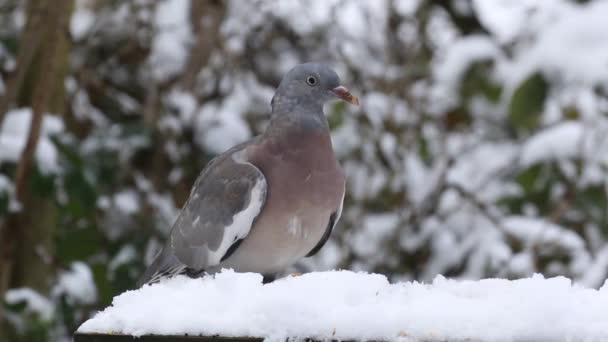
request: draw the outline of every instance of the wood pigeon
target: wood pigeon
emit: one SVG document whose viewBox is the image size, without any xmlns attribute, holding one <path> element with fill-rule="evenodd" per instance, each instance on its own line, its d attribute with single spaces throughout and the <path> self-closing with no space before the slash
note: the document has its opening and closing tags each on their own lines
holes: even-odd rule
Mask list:
<svg viewBox="0 0 608 342">
<path fill-rule="evenodd" d="M 231 268 L 238 272 L 255 272 L 270 276 L 292 265 L 301 258 L 314 255 L 327 241 L 341 214 L 345 190 L 345 176 L 334 154 L 327 120 L 323 112 L 324 102 L 337 98 L 358 106 L 358 98 L 341 85 L 338 75 L 327 65 L 315 63 L 306 63 L 295 66 L 284 76 L 271 102 L 272 113 L 269 125 L 264 133 L 219 155 L 207 164 L 196 181 L 189 197 L 173 226 L 166 245 L 140 279 L 139 285 L 157 282 L 163 278 L 181 274 L 196 276 L 202 273 L 213 273 L 225 268 Z"/>
</svg>

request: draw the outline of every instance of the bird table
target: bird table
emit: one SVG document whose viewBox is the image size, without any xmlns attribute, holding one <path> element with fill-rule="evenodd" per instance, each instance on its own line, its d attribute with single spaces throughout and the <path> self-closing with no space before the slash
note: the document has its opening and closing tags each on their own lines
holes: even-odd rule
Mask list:
<svg viewBox="0 0 608 342">
<path fill-rule="evenodd" d="M 225 270 L 212 276 L 194 279 L 178 276 L 116 296 L 109 307 L 97 313 L 79 327 L 74 342 L 250 341 L 275 340 L 318 340 L 401 341 L 608 341 L 608 285 L 598 290 L 585 288 L 564 277 L 546 278 L 540 275 L 515 280 L 491 279 L 476 281 L 461 281 L 438 277 L 431 283 L 409 282 L 390 282 L 384 275 L 347 271 L 310 272 L 296 277 L 280 278 L 271 283 L 264 283 L 262 275 Z"/>
<path fill-rule="evenodd" d="M 257 337 L 235 337 L 213 336 L 199 336 L 177 335 L 168 335 L 164 336 L 160 335 L 145 335 L 137 337 L 128 335 L 114 334 L 81 333 L 80 333 L 75 333 L 73 342 L 175 342 L 173 341 L 180 342 L 261 342 L 265 339 Z"/>
</svg>

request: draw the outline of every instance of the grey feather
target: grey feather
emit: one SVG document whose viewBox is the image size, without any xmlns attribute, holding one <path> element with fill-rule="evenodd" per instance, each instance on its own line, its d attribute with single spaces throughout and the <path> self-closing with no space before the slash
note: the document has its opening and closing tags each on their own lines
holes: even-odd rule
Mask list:
<svg viewBox="0 0 608 342">
<path fill-rule="evenodd" d="M 156 257 L 153 262 L 140 277 L 137 282 L 137 287 L 141 287 L 145 284 L 150 284 L 157 283 L 160 279 L 174 276 L 180 274 L 184 274 L 186 267 L 178 260 L 176 256 L 172 254 L 170 249 L 163 248 Z"/>
<path fill-rule="evenodd" d="M 226 228 L 233 224 L 235 216 L 247 209 L 255 201 L 264 202 L 266 194 L 266 182 L 262 173 L 254 166 L 243 159 L 243 149 L 246 145 L 239 145 L 212 160 L 197 179 L 188 200 L 181 211 L 172 228 L 168 243 L 140 279 L 139 284 L 151 283 L 163 278 L 185 273 L 187 269 L 197 272 L 216 265 L 223 259 L 225 254 L 230 250 L 231 245 L 245 236 L 240 236 L 236 237 L 226 245 Z M 257 194 L 258 198 L 252 198 L 252 190 L 256 185 L 261 186 L 262 191 Z M 253 220 L 258 215 L 262 208 L 253 213 Z M 246 228 L 245 235 L 249 232 L 250 226 Z"/>
<path fill-rule="evenodd" d="M 252 201 L 264 200 L 266 193 L 265 184 L 262 194 L 263 198 L 252 198 L 252 190 L 259 181 L 265 183 L 265 177 L 256 167 L 249 163 L 239 163 L 232 158 L 233 154 L 226 155 L 216 164 L 209 168 L 205 174 L 195 183 L 192 193 L 182 212 L 177 220 L 171 233 L 171 246 L 180 261 L 189 267 L 198 270 L 217 265 L 233 243 L 245 236 L 233 237 L 227 246 L 222 250 L 220 255 L 215 255 L 226 238 L 226 228 L 233 224 L 234 217 L 248 207 Z M 254 217 L 258 215 L 259 210 Z"/>
</svg>

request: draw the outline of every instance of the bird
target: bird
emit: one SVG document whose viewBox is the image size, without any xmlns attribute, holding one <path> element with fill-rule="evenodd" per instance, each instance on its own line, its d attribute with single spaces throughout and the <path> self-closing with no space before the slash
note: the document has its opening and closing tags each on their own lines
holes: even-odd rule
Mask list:
<svg viewBox="0 0 608 342">
<path fill-rule="evenodd" d="M 330 100 L 337 99 L 359 106 L 359 99 L 340 83 L 340 79 L 336 72 L 326 64 L 310 62 L 296 65 L 284 75 L 271 101 L 271 112 L 269 124 L 263 133 L 220 154 L 207 163 L 195 181 L 190 194 L 174 223 L 165 245 L 140 278 L 137 285 L 152 284 L 180 274 L 196 278 L 205 274 L 212 274 L 224 269 L 232 269 L 237 272 L 253 272 L 272 277 L 302 259 L 316 254 L 327 241 L 341 216 L 345 193 L 346 177 L 334 153 L 328 122 L 322 106 Z"/>
</svg>

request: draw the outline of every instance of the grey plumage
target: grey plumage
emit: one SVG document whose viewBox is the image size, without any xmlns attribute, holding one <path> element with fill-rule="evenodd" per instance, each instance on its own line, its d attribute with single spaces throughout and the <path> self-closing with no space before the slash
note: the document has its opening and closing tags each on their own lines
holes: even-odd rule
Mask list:
<svg viewBox="0 0 608 342">
<path fill-rule="evenodd" d="M 272 100 L 272 114 L 269 126 L 265 133 L 249 141 L 234 147 L 213 159 L 205 168 L 194 184 L 191 194 L 173 226 L 166 245 L 140 279 L 140 284 L 155 282 L 162 278 L 178 274 L 196 275 L 205 272 L 214 272 L 222 268 L 232 268 L 238 271 L 271 274 L 281 271 L 303 257 L 315 254 L 325 243 L 338 220 L 341 212 L 345 186 L 345 177 L 334 155 L 327 122 L 323 112 L 323 104 L 333 98 L 339 98 L 358 105 L 358 100 L 339 84 L 339 79 L 333 70 L 323 64 L 307 63 L 295 67 L 283 78 Z"/>
</svg>

